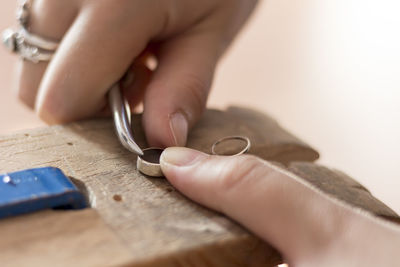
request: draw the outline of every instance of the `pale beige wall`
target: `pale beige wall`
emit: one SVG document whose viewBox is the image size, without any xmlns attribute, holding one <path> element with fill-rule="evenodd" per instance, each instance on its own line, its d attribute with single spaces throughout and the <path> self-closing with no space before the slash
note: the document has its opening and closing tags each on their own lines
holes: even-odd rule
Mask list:
<svg viewBox="0 0 400 267">
<path fill-rule="evenodd" d="M 400 212 L 399 180 L 400 138 L 400 38 L 398 33 L 400 18 L 397 14 L 400 9 L 399 1 L 345 0 L 326 1 L 312 0 L 261 0 L 261 4 L 254 18 L 221 63 L 216 78 L 209 102 L 210 106 L 223 107 L 232 103 L 255 107 L 273 115 L 286 127 L 320 150 L 322 154 L 321 162 L 345 171 L 366 185 L 374 194 Z M 0 119 L 0 134 L 39 125 L 38 120 L 18 104 L 10 95 L 12 64 L 14 60 L 5 51 L 0 49 Z M 3 0 L 0 6 L 0 28 L 12 23 L 14 0 Z"/>
</svg>

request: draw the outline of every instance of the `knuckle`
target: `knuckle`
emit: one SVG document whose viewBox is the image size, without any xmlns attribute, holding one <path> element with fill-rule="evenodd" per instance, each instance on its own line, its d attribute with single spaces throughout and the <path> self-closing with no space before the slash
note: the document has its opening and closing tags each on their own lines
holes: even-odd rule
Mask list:
<svg viewBox="0 0 400 267">
<path fill-rule="evenodd" d="M 190 112 L 190 115 L 195 116 L 200 116 L 205 108 L 206 103 L 208 95 L 210 84 L 203 79 L 196 75 L 186 75 L 185 81 L 182 85 L 187 100 L 187 104 L 192 112 Z"/>
<path fill-rule="evenodd" d="M 39 117 L 44 121 L 49 124 L 58 124 L 70 122 L 71 120 L 62 103 L 58 101 L 58 98 L 54 96 L 55 94 L 50 90 L 49 91 L 46 96 L 43 97 L 43 100 L 39 101 L 39 102 L 36 106 L 36 112 Z"/>
<path fill-rule="evenodd" d="M 245 184 L 251 182 L 252 180 L 261 176 L 265 167 L 262 160 L 254 156 L 248 155 L 241 156 L 235 157 L 226 165 L 224 169 L 224 173 L 221 175 L 220 186 L 222 192 L 227 193 L 238 190 Z"/>
<path fill-rule="evenodd" d="M 37 115 L 44 121 L 49 124 L 58 124 L 67 123 L 68 121 L 66 117 L 60 112 L 56 113 L 51 111 L 53 110 L 46 105 L 45 105 L 38 108 L 37 109 Z"/>
<path fill-rule="evenodd" d="M 39 1 L 34 1 L 33 4 L 31 13 L 30 26 L 31 30 L 36 33 L 52 39 L 61 39 L 72 23 L 78 11 L 77 6 L 73 1 L 62 1 L 44 0 Z"/>
</svg>

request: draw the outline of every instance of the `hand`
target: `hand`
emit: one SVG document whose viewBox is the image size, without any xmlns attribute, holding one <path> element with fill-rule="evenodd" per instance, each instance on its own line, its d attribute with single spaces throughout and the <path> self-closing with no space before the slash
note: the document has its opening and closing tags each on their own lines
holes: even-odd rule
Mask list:
<svg viewBox="0 0 400 267">
<path fill-rule="evenodd" d="M 226 157 L 212 156 L 186 148 L 166 148 L 161 157 L 161 164 L 163 172 L 171 183 L 180 191 L 191 199 L 208 207 L 223 213 L 240 223 L 254 233 L 278 249 L 289 266 L 393 266 L 400 262 L 399 252 L 400 242 L 400 228 L 365 214 L 327 196 L 293 174 L 253 156 L 244 156 Z"/>
<path fill-rule="evenodd" d="M 41 118 L 49 123 L 67 122 L 89 117 L 100 112 L 106 105 L 105 97 L 110 86 L 119 80 L 131 65 L 134 73 L 134 82 L 125 88 L 125 94 L 132 105 L 144 101 L 143 123 L 149 144 L 155 146 L 185 145 L 188 130 L 200 116 L 205 106 L 217 61 L 241 27 L 255 6 L 257 0 L 204 0 L 200 1 L 188 0 L 127 0 L 123 1 L 105 0 L 35 0 L 31 9 L 30 32 L 62 42 L 50 64 L 44 63 L 35 64 L 23 61 L 20 75 L 19 96 L 29 106 L 34 107 Z M 148 57 L 149 52 L 154 54 L 159 63 L 153 74 L 143 63 Z"/>
</svg>

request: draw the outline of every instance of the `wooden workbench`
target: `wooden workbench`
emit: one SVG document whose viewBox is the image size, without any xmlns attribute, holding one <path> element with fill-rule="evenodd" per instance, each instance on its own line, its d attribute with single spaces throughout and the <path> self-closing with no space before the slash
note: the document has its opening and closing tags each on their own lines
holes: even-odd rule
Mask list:
<svg viewBox="0 0 400 267">
<path fill-rule="evenodd" d="M 113 125 L 110 119 L 98 119 L 26 131 L 12 135 L 0 137 L 0 173 L 42 166 L 60 167 L 87 195 L 92 208 L 75 211 L 50 210 L 0 220 L 0 266 L 113 266 L 118 265 L 141 266 L 274 266 L 282 261 L 279 252 L 221 214 L 213 212 L 190 201 L 174 189 L 165 179 L 144 177 L 136 169 L 136 157 L 121 146 L 114 133 Z M 255 111 L 241 108 L 230 108 L 226 111 L 208 110 L 203 118 L 191 132 L 187 146 L 209 153 L 212 143 L 222 137 L 232 135 L 245 135 L 253 141 L 250 153 L 278 163 L 330 194 L 381 217 L 398 222 L 398 216 L 390 209 L 371 195 L 367 189 L 345 174 L 313 163 L 318 157 L 318 152 L 283 129 L 271 118 Z M 135 137 L 141 147 L 147 147 L 138 115 L 133 118 Z"/>
</svg>

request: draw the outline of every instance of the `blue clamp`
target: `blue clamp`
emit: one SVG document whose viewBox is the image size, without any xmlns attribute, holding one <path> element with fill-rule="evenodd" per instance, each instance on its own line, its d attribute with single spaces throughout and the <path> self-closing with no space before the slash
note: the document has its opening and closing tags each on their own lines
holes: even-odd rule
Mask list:
<svg viewBox="0 0 400 267">
<path fill-rule="evenodd" d="M 0 218 L 22 214 L 50 208 L 73 209 L 81 209 L 87 207 L 87 202 L 85 197 L 64 173 L 60 169 L 52 167 L 45 167 L 43 168 L 29 169 L 12 173 L 8 173 L 0 175 Z"/>
</svg>

